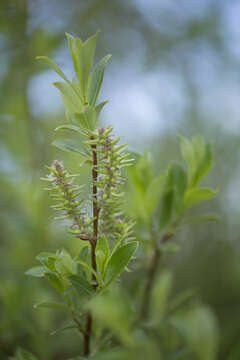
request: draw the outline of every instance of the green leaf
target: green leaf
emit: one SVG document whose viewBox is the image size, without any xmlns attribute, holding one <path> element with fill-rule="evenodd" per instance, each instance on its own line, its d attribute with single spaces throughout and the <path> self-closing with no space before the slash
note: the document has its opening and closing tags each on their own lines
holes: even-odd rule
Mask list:
<svg viewBox="0 0 240 360">
<path fill-rule="evenodd" d="M 100 103 L 95 107 L 96 113 L 96 118 L 98 119 L 100 115 L 100 113 L 102 109 L 108 102 L 109 101 L 104 101 Z"/>
<path fill-rule="evenodd" d="M 180 136 L 180 147 L 182 155 L 182 157 L 186 160 L 188 167 L 189 177 L 190 182 L 195 172 L 196 164 L 195 158 L 195 154 L 191 141 L 185 137 L 181 135 Z"/>
<path fill-rule="evenodd" d="M 164 187 L 164 184 L 166 177 L 165 175 L 161 176 L 152 180 L 147 189 L 145 197 L 145 206 L 147 213 L 147 215 L 151 217 L 157 206 L 157 205 L 159 202 L 160 197 Z"/>
<path fill-rule="evenodd" d="M 36 257 L 37 260 L 44 264 L 46 264 L 46 262 L 50 259 L 48 258 L 56 259 L 57 257 L 58 256 L 54 253 L 48 252 L 43 252 L 39 253 Z"/>
<path fill-rule="evenodd" d="M 105 57 L 98 62 L 94 70 L 90 75 L 89 81 L 88 92 L 88 101 L 90 105 L 95 105 L 98 97 L 103 80 L 106 66 L 111 56 L 112 55 L 106 55 Z"/>
<path fill-rule="evenodd" d="M 66 34 L 68 41 L 69 47 L 72 55 L 76 76 L 79 82 L 83 98 L 85 103 L 87 103 L 87 91 L 89 74 L 93 64 L 93 60 L 95 51 L 97 38 L 99 34 L 99 30 L 98 32 L 84 42 L 82 42 L 80 38 L 76 38 L 69 34 Z"/>
<path fill-rule="evenodd" d="M 47 278 L 50 282 L 55 288 L 58 291 L 62 294 L 64 293 L 64 287 L 62 282 L 56 274 L 52 273 L 48 273 L 50 272 L 46 273 L 46 276 Z"/>
<path fill-rule="evenodd" d="M 192 351 L 199 360 L 214 360 L 217 358 L 217 354 L 219 339 L 219 331 L 216 319 L 212 312 L 205 306 L 199 306 L 199 307 L 192 309 L 185 313 L 175 316 L 171 321 L 173 325 L 177 328 L 184 338 L 186 342 Z"/>
<path fill-rule="evenodd" d="M 146 190 L 153 179 L 153 161 L 151 153 L 149 151 L 145 151 L 143 155 L 141 155 L 135 167 L 135 169 L 132 167 L 133 171 L 135 170 L 135 177 L 134 175 L 135 180 L 135 184 L 140 187 L 143 192 Z"/>
<path fill-rule="evenodd" d="M 187 175 L 185 171 L 180 164 L 176 163 L 172 163 L 168 171 L 168 178 L 167 183 L 169 187 L 175 188 L 175 198 L 174 205 L 177 211 L 181 210 L 182 203 L 184 194 L 187 188 Z"/>
<path fill-rule="evenodd" d="M 39 60 L 40 60 L 44 62 L 48 65 L 61 77 L 67 82 L 69 81 L 65 75 L 53 60 L 45 56 L 37 56 L 36 59 Z"/>
<path fill-rule="evenodd" d="M 102 325 L 110 329 L 121 341 L 123 343 L 127 345 L 133 345 L 134 341 L 132 334 L 130 330 L 133 317 L 132 311 L 123 292 L 118 289 L 112 288 L 111 291 L 92 298 L 88 305 L 88 307 L 97 321 L 97 323 Z"/>
<path fill-rule="evenodd" d="M 63 310 L 68 310 L 68 309 L 66 305 L 66 304 L 59 302 L 55 302 L 51 301 L 51 302 L 46 301 L 42 301 L 42 302 L 35 304 L 34 305 L 34 309 L 43 308 L 53 309 L 60 310 L 58 309 Z"/>
<path fill-rule="evenodd" d="M 37 267 L 33 267 L 26 271 L 25 274 L 28 275 L 35 277 L 44 277 L 49 270 L 44 266 L 35 266 Z"/>
<path fill-rule="evenodd" d="M 173 188 L 167 188 L 164 193 L 161 199 L 160 206 L 160 214 L 159 223 L 160 229 L 162 229 L 166 227 L 170 222 L 172 218 L 174 208 L 175 192 Z"/>
<path fill-rule="evenodd" d="M 72 276 L 68 276 L 68 279 L 76 290 L 81 294 L 85 295 L 89 295 L 93 294 L 93 288 L 91 284 L 83 277 L 79 275 L 70 275 Z"/>
<path fill-rule="evenodd" d="M 106 262 L 109 257 L 110 253 L 108 242 L 105 235 L 101 235 L 103 236 L 100 236 L 97 242 L 96 249 L 97 267 L 102 275 L 104 274 L 104 269 Z"/>
<path fill-rule="evenodd" d="M 83 155 L 83 147 L 75 140 L 67 138 L 60 138 L 62 139 L 57 139 L 51 143 L 53 144 L 53 145 L 60 149 L 64 151 L 71 152 Z"/>
<path fill-rule="evenodd" d="M 172 286 L 172 278 L 171 273 L 167 272 L 162 274 L 156 279 L 153 289 L 151 299 L 151 317 L 152 321 L 157 322 L 162 318 L 165 313 L 167 307 L 168 299 L 169 294 Z"/>
<path fill-rule="evenodd" d="M 83 104 L 80 98 L 69 83 L 63 82 L 55 82 L 54 85 L 60 92 L 61 94 L 62 100 L 66 109 L 66 111 L 73 115 L 76 113 L 80 113 L 83 109 Z"/>
<path fill-rule="evenodd" d="M 78 62 L 78 58 L 82 48 L 83 43 L 81 39 L 77 37 L 73 37 L 71 34 L 65 33 L 67 38 L 69 48 L 71 53 L 74 66 L 75 72 L 76 73 L 78 73 L 79 67 Z"/>
<path fill-rule="evenodd" d="M 107 286 L 121 274 L 124 270 L 133 256 L 137 249 L 138 245 L 138 243 L 134 241 L 135 242 L 130 242 L 122 246 L 117 248 L 117 249 L 112 255 L 107 263 L 105 276 L 104 278 L 105 286 Z"/>
<path fill-rule="evenodd" d="M 80 261 L 87 262 L 87 260 L 89 256 L 89 245 L 84 245 L 81 249 L 80 251 L 79 258 Z"/>
<path fill-rule="evenodd" d="M 206 187 L 201 187 L 203 188 L 194 188 L 187 191 L 184 197 L 184 203 L 185 207 L 189 207 L 194 205 L 194 204 L 202 202 L 212 198 L 212 197 L 216 196 L 217 193 L 218 192 Z"/>
<path fill-rule="evenodd" d="M 48 252 L 42 252 L 36 256 L 36 258 L 39 262 L 50 270 L 50 272 L 55 271 L 55 261 L 57 258 L 56 254 Z"/>
<path fill-rule="evenodd" d="M 195 187 L 203 177 L 207 174 L 211 167 L 212 163 L 212 153 L 209 144 L 206 144 L 204 140 L 201 136 L 197 136 L 190 140 L 180 135 L 180 139 L 181 141 L 180 145 L 183 158 L 186 160 L 188 167 L 188 171 L 189 187 Z"/>
<path fill-rule="evenodd" d="M 199 151 L 199 148 L 203 148 L 202 149 L 202 151 L 198 166 L 193 182 L 193 186 L 196 186 L 203 177 L 206 176 L 210 169 L 212 165 L 212 159 L 213 161 L 212 152 L 209 144 L 205 144 L 201 136 L 199 141 L 196 141 L 195 150 L 195 151 Z M 199 143 L 200 141 L 200 145 Z M 201 143 L 201 147 L 200 146 Z"/>
<path fill-rule="evenodd" d="M 55 127 L 55 131 L 64 130 L 69 130 L 73 132 L 78 133 L 82 135 L 84 135 L 79 127 L 74 125 L 64 124 L 65 125 L 61 125 L 56 128 Z"/>
<path fill-rule="evenodd" d="M 88 82 L 89 74 L 93 64 L 94 55 L 95 53 L 96 43 L 98 36 L 100 32 L 98 30 L 98 32 L 89 38 L 84 42 L 80 53 L 78 59 L 78 63 L 79 67 L 77 75 L 82 91 L 84 98 L 87 103 L 87 94 Z"/>
<path fill-rule="evenodd" d="M 97 120 L 96 112 L 94 107 L 92 106 L 85 106 L 83 111 L 81 113 L 75 114 L 75 118 L 80 124 L 80 125 L 86 129 L 91 131 L 95 129 Z"/>
<path fill-rule="evenodd" d="M 63 277 L 67 275 L 74 274 L 77 272 L 77 264 L 72 258 L 68 251 L 64 249 L 62 249 L 59 253 L 57 258 L 55 262 L 55 267 L 57 272 L 63 276 Z"/>
<path fill-rule="evenodd" d="M 85 262 L 80 260 L 77 260 L 76 262 L 81 265 L 86 269 L 92 273 L 96 278 L 101 286 L 103 285 L 103 282 L 101 278 L 97 272 L 90 266 Z"/>
</svg>

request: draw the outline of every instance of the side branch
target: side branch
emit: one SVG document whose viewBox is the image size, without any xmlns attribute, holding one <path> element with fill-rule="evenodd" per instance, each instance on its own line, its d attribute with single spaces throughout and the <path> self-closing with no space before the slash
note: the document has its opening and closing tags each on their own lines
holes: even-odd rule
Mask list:
<svg viewBox="0 0 240 360">
<path fill-rule="evenodd" d="M 148 270 L 147 275 L 146 283 L 143 295 L 142 308 L 141 306 L 140 319 L 142 319 L 143 320 L 147 318 L 149 311 L 150 302 L 152 290 L 157 273 L 158 268 L 161 255 L 161 252 L 158 244 L 156 243 L 151 257 Z M 170 239 L 173 235 L 174 234 L 166 234 L 161 238 L 161 243 L 164 243 Z"/>
<path fill-rule="evenodd" d="M 147 278 L 146 283 L 144 290 L 142 304 L 140 315 L 140 318 L 143 320 L 147 318 L 149 311 L 149 307 L 151 295 L 152 290 L 154 282 L 156 276 L 160 258 L 160 251 L 158 246 L 156 243 L 153 253 L 151 257 L 147 274 Z"/>
</svg>

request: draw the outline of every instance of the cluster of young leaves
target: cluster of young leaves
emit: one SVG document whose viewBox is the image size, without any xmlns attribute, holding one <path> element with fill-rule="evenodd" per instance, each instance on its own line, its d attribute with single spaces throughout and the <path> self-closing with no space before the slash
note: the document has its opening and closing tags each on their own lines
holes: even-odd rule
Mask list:
<svg viewBox="0 0 240 360">
<path fill-rule="evenodd" d="M 128 169 L 129 181 L 126 210 L 147 226 L 150 231 L 160 235 L 164 233 L 170 237 L 183 225 L 211 221 L 217 221 L 218 217 L 214 214 L 208 214 L 193 216 L 188 215 L 188 210 L 200 203 L 208 200 L 216 196 L 217 191 L 199 184 L 202 179 L 208 174 L 212 164 L 212 155 L 210 147 L 201 136 L 197 136 L 190 140 L 183 136 L 180 136 L 180 146 L 182 156 L 186 163 L 186 167 L 177 162 L 171 162 L 167 170 L 158 176 L 154 176 L 152 160 L 150 152 L 146 152 L 143 156 L 139 157 L 135 166 Z M 160 239 L 158 235 L 155 239 Z"/>
</svg>

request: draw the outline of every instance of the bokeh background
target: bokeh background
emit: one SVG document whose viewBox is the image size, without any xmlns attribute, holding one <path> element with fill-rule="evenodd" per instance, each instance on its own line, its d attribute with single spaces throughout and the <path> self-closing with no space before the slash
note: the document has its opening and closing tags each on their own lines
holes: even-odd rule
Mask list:
<svg viewBox="0 0 240 360">
<path fill-rule="evenodd" d="M 78 352 L 79 336 L 65 333 L 50 337 L 48 333 L 64 321 L 63 315 L 42 309 L 34 310 L 32 304 L 57 296 L 43 280 L 36 281 L 24 275 L 24 271 L 35 264 L 34 256 L 45 249 L 54 250 L 62 245 L 77 252 L 78 245 L 53 220 L 53 213 L 49 209 L 49 199 L 40 180 L 45 171 L 44 166 L 56 158 L 63 160 L 73 169 L 79 169 L 79 158 L 62 153 L 51 145 L 55 127 L 64 122 L 64 111 L 59 94 L 51 84 L 57 80 L 57 75 L 35 60 L 36 55 L 47 55 L 55 60 L 69 77 L 74 75 L 64 33 L 68 32 L 84 39 L 98 30 L 102 30 L 97 49 L 97 59 L 109 52 L 113 55 L 105 76 L 102 97 L 110 101 L 102 113 L 102 124 L 110 123 L 114 125 L 115 133 L 128 141 L 131 149 L 142 152 L 148 147 L 153 153 L 156 173 L 165 167 L 170 159 L 179 159 L 178 133 L 188 136 L 202 134 L 213 146 L 215 159 L 213 169 L 206 183 L 219 189 L 219 197 L 204 208 L 221 214 L 221 223 L 189 227 L 178 239 L 182 244 L 182 250 L 167 261 L 173 270 L 175 278 L 175 292 L 192 287 L 198 289 L 199 297 L 213 308 L 219 320 L 221 331 L 221 346 L 219 358 L 225 360 L 238 359 L 240 352 L 240 190 L 240 6 L 240 2 L 236 0 L 35 0 L 0 0 L 0 230 L 0 358 L 4 360 L 14 353 L 17 344 L 33 351 L 42 359 L 63 359 Z M 85 182 L 86 175 L 83 171 L 82 178 Z"/>
</svg>

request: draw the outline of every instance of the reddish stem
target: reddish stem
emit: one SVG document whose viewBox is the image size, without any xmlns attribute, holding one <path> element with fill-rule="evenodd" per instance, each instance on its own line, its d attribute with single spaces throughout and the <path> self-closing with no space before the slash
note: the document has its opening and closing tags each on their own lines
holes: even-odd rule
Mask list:
<svg viewBox="0 0 240 360">
<path fill-rule="evenodd" d="M 93 215 L 94 219 L 93 226 L 93 237 L 90 241 L 91 249 L 91 255 L 92 267 L 95 272 L 97 271 L 96 254 L 96 247 L 98 236 L 98 226 L 99 212 L 97 194 L 97 188 L 96 184 L 98 176 L 97 167 L 97 159 L 96 144 L 91 144 L 92 154 L 92 159 L 93 163 L 92 174 L 93 188 L 92 186 L 93 202 Z M 92 315 L 88 312 L 86 323 L 86 328 L 84 336 L 84 356 L 89 356 L 90 352 L 90 343 L 92 332 Z M 96 290 L 98 285 L 97 280 L 94 274 L 91 276 L 94 283 L 93 287 L 96 292 Z"/>
</svg>

